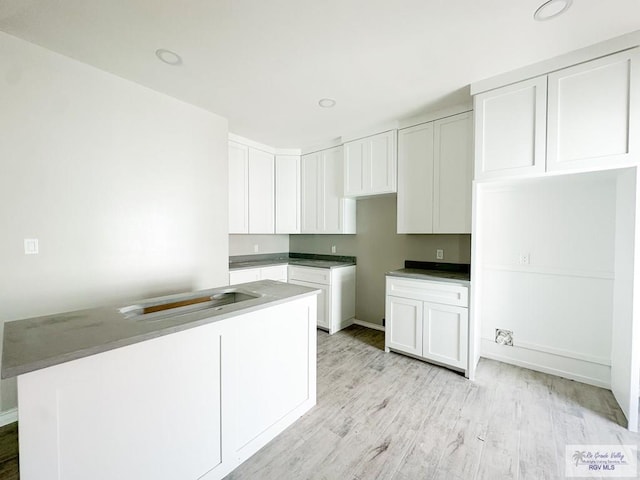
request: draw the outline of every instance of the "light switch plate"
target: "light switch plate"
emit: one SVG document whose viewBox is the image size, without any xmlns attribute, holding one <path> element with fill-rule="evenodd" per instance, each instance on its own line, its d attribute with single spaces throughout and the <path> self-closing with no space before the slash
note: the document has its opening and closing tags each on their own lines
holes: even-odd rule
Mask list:
<svg viewBox="0 0 640 480">
<path fill-rule="evenodd" d="M 28 239 L 24 239 L 24 251 L 25 255 L 31 255 L 38 254 L 39 252 L 39 248 L 38 239 L 35 239 L 32 238 Z"/>
</svg>

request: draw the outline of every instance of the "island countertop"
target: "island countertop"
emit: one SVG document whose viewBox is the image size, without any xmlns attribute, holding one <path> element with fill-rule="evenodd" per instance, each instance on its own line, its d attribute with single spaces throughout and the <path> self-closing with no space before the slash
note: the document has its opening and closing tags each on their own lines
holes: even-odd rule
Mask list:
<svg viewBox="0 0 640 480">
<path fill-rule="evenodd" d="M 216 307 L 194 310 L 184 307 L 171 314 L 126 315 L 127 305 L 89 309 L 6 322 L 4 328 L 2 363 L 2 378 L 8 378 L 66 362 L 210 323 L 219 321 L 305 296 L 318 294 L 318 290 L 311 288 L 269 280 L 192 292 L 130 302 L 133 307 L 181 301 L 184 297 L 198 298 L 223 294 L 235 289 L 243 293 L 248 293 L 257 296 L 237 303 L 231 303 Z"/>
</svg>

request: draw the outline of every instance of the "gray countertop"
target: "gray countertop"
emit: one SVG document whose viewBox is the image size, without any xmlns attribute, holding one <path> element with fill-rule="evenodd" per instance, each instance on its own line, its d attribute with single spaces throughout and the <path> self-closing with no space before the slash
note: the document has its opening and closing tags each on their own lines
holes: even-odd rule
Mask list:
<svg viewBox="0 0 640 480">
<path fill-rule="evenodd" d="M 162 312 L 129 317 L 120 310 L 127 305 L 98 308 L 44 316 L 5 323 L 2 362 L 2 378 L 7 378 L 114 349 L 206 324 L 237 316 L 297 298 L 315 294 L 319 291 L 311 288 L 269 280 L 262 281 L 168 296 L 130 303 L 141 308 L 155 304 L 175 302 L 187 297 L 194 298 L 217 295 L 234 288 L 258 296 L 238 303 L 232 303 L 212 308 L 193 310 L 191 306 L 173 309 L 173 314 Z"/>
<path fill-rule="evenodd" d="M 346 260 L 334 260 L 311 258 L 280 258 L 276 259 L 270 259 L 250 260 L 238 262 L 232 262 L 228 265 L 230 270 L 234 270 L 265 267 L 280 265 L 292 265 L 331 269 L 349 266 L 356 265 L 356 261 Z"/>
<path fill-rule="evenodd" d="M 388 272 L 385 274 L 388 276 L 411 278 L 449 283 L 461 284 L 465 286 L 471 286 L 470 277 L 469 273 L 422 269 L 408 268 L 404 268 Z"/>
</svg>

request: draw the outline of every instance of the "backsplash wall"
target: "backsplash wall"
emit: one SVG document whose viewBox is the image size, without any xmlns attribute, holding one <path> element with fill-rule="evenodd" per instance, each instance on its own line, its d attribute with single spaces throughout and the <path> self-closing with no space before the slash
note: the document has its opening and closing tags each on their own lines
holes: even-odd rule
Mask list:
<svg viewBox="0 0 640 480">
<path fill-rule="evenodd" d="M 353 255 L 357 257 L 356 298 L 356 319 L 381 325 L 385 307 L 385 272 L 404 267 L 404 260 L 436 261 L 436 249 L 444 249 L 444 261 L 454 263 L 470 263 L 471 235 L 409 235 L 396 233 L 396 196 L 386 196 L 374 198 L 357 200 L 357 235 L 291 235 L 289 239 L 289 251 L 306 253 L 331 254 L 331 246 L 336 245 L 336 255 Z"/>
<path fill-rule="evenodd" d="M 229 235 L 229 256 L 274 253 L 289 252 L 289 246 L 290 242 L 289 235 Z M 258 247 L 258 252 L 254 252 L 256 244 Z"/>
</svg>

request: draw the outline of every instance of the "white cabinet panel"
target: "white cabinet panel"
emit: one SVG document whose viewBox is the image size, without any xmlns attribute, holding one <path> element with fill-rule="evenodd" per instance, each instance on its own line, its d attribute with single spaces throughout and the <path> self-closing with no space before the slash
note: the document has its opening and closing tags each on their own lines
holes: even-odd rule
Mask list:
<svg viewBox="0 0 640 480">
<path fill-rule="evenodd" d="M 323 152 L 323 195 L 324 205 L 322 218 L 321 222 L 323 226 L 322 233 L 342 233 L 343 229 L 342 219 L 344 214 L 343 193 L 343 178 L 342 155 L 342 148 L 334 148 Z"/>
<path fill-rule="evenodd" d="M 300 181 L 300 156 L 288 155 L 276 155 L 275 160 L 275 234 L 291 234 L 300 233 Z"/>
<path fill-rule="evenodd" d="M 323 200 L 321 184 L 321 174 L 322 176 L 321 166 L 322 160 L 320 152 L 314 153 L 302 156 L 301 161 L 301 233 L 317 233 L 321 231 L 320 220 L 320 211 L 322 206 Z"/>
<path fill-rule="evenodd" d="M 480 94 L 474 97 L 475 109 L 475 178 L 479 180 L 488 178 L 526 175 L 545 171 L 546 97 L 547 77 L 543 76 Z"/>
<path fill-rule="evenodd" d="M 233 270 L 229 272 L 230 285 L 233 285 L 242 283 L 246 283 L 260 280 L 260 268 L 250 269 Z"/>
<path fill-rule="evenodd" d="M 632 160 L 632 155 L 636 150 L 634 129 L 640 128 L 636 121 L 640 83 L 638 79 L 638 54 L 635 50 L 606 57 L 549 74 L 549 96 L 547 170 L 580 169 L 599 166 L 611 168 L 624 165 Z"/>
<path fill-rule="evenodd" d="M 100 480 L 124 478 L 168 480 L 200 478 L 221 464 L 221 357 L 222 337 L 217 325 L 210 324 L 72 361 L 26 374 L 18 378 L 20 418 L 20 477 L 25 479 Z"/>
<path fill-rule="evenodd" d="M 433 233 L 471 233 L 471 205 L 473 168 L 472 157 L 472 116 L 470 112 L 443 119 L 434 122 L 434 167 L 433 190 Z"/>
<path fill-rule="evenodd" d="M 229 283 L 232 285 L 257 281 L 262 280 L 273 280 L 287 282 L 288 277 L 287 274 L 287 264 L 283 265 L 277 265 L 265 267 L 230 270 L 229 275 Z"/>
<path fill-rule="evenodd" d="M 394 129 L 380 134 L 344 143 L 344 195 L 350 197 L 391 193 L 396 192 L 396 172 L 397 158 L 396 137 L 397 133 Z"/>
<path fill-rule="evenodd" d="M 288 268 L 287 265 L 277 265 L 273 266 L 265 267 L 260 268 L 260 280 L 274 280 L 278 281 L 287 282 L 288 277 L 287 272 Z"/>
<path fill-rule="evenodd" d="M 467 369 L 468 335 L 468 309 L 460 307 L 438 304 L 424 303 L 424 319 L 422 347 L 422 356 L 437 362 L 463 369 Z"/>
<path fill-rule="evenodd" d="M 274 213 L 275 209 L 274 184 L 274 155 L 255 149 L 249 148 L 249 234 L 271 234 L 275 232 L 275 217 Z"/>
<path fill-rule="evenodd" d="M 298 280 L 291 278 L 288 281 L 288 283 L 299 285 L 320 290 L 321 293 L 318 295 L 317 312 L 317 326 L 326 329 L 330 329 L 331 320 L 329 316 L 331 311 L 331 289 L 329 285 L 325 285 Z"/>
<path fill-rule="evenodd" d="M 356 217 L 355 200 L 343 198 L 343 159 L 342 146 L 302 156 L 301 162 L 301 206 L 301 233 L 341 234 L 356 233 Z"/>
<path fill-rule="evenodd" d="M 416 300 L 391 296 L 387 296 L 386 303 L 386 329 L 385 333 L 386 339 L 386 348 L 392 348 L 407 353 L 419 356 L 422 356 L 423 326 L 423 302 Z"/>
<path fill-rule="evenodd" d="M 365 145 L 364 141 L 347 142 L 344 146 L 344 163 L 345 195 L 359 195 L 366 191 L 365 182 L 365 165 L 366 158 Z"/>
<path fill-rule="evenodd" d="M 431 233 L 433 229 L 433 188 L 434 129 L 433 121 L 398 131 L 398 181 L 397 204 L 397 233 Z"/>
<path fill-rule="evenodd" d="M 229 233 L 234 234 L 244 234 L 249 233 L 249 208 L 248 206 L 249 196 L 248 157 L 249 147 L 230 141 L 229 148 Z"/>
</svg>

